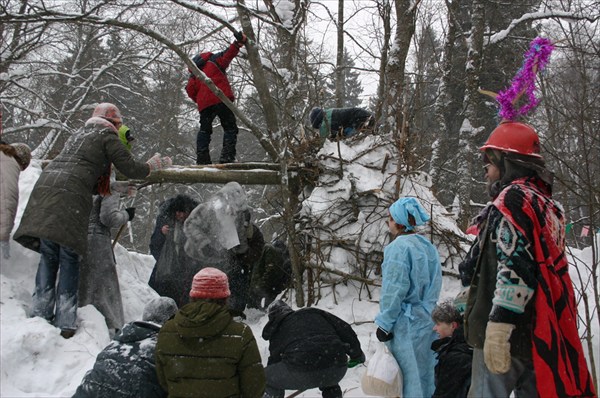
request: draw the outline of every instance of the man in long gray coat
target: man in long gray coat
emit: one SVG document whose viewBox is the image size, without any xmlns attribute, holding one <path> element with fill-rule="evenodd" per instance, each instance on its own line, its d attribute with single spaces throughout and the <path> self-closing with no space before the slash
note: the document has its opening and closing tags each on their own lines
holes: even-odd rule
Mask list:
<svg viewBox="0 0 600 398">
<path fill-rule="evenodd" d="M 68 339 L 75 334 L 79 267 L 80 258 L 86 253 L 88 220 L 92 204 L 92 194 L 109 194 L 111 163 L 128 178 L 145 178 L 150 172 L 171 164 L 171 159 L 157 154 L 144 163 L 135 161 L 118 137 L 118 129 L 122 123 L 121 113 L 114 104 L 102 103 L 97 106 L 84 128 L 72 135 L 59 155 L 46 167 L 38 179 L 22 217 L 21 223 L 13 238 L 25 247 L 41 253 L 33 299 L 32 315 L 45 318 L 61 330 L 61 336 Z"/>
</svg>

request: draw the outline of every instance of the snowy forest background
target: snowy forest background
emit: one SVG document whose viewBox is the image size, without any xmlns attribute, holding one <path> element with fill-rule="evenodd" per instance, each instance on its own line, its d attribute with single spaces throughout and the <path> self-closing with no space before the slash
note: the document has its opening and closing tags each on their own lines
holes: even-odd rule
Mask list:
<svg viewBox="0 0 600 398">
<path fill-rule="evenodd" d="M 358 296 L 370 299 L 380 283 L 378 268 L 387 239 L 386 208 L 400 195 L 417 195 L 434 214 L 431 228 L 425 231 L 439 248 L 446 277 L 453 278 L 471 239 L 462 232 L 487 200 L 478 149 L 498 122 L 495 103 L 477 91 L 481 88 L 497 92 L 510 84 L 530 43 L 537 35 L 551 39 L 557 48 L 537 84 L 542 103 L 528 120 L 541 133 L 544 158 L 557 176 L 553 195 L 564 205 L 570 225 L 569 245 L 575 250 L 591 247 L 585 262 L 571 255 L 572 263 L 591 277 L 578 279 L 582 336 L 595 370 L 592 329 L 599 330 L 598 241 L 591 238 L 600 226 L 600 39 L 599 29 L 600 0 L 533 0 L 508 2 L 487 0 L 384 0 L 354 1 L 258 0 L 202 1 L 170 0 L 0 0 L 0 89 L 2 138 L 9 142 L 27 142 L 34 150 L 34 158 L 43 161 L 56 157 L 68 137 L 85 123 L 97 102 L 117 103 L 135 138 L 133 156 L 145 160 L 156 152 L 173 157 L 175 165 L 193 165 L 199 112 L 183 91 L 190 71 L 203 78 L 190 59 L 200 51 L 223 51 L 241 28 L 251 41 L 227 70 L 237 96 L 232 106 L 239 123 L 238 162 L 268 162 L 277 168 L 278 184 L 244 184 L 252 205 L 254 220 L 268 239 L 287 238 L 295 274 L 294 296 L 297 306 L 318 304 L 325 290 L 335 298 L 336 287 L 358 283 Z M 202 201 L 222 185 L 166 182 L 143 187 L 131 205 L 138 208 L 131 237 L 121 237 L 120 242 L 126 249 L 146 254 L 159 202 L 178 193 L 189 193 Z M 346 141 L 319 143 L 306 120 L 311 107 L 364 106 L 377 115 L 376 131 Z M 221 140 L 218 127 L 213 137 L 213 159 L 220 149 Z"/>
</svg>

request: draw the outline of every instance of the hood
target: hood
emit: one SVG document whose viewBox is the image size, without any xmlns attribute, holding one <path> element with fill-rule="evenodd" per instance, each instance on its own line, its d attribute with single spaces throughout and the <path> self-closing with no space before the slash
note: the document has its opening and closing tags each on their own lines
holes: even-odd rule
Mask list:
<svg viewBox="0 0 600 398">
<path fill-rule="evenodd" d="M 157 334 L 160 329 L 159 325 L 149 322 L 138 321 L 138 322 L 128 323 L 115 335 L 113 339 L 119 342 L 124 343 L 131 343 L 146 339 L 151 337 Z"/>
<path fill-rule="evenodd" d="M 281 300 L 277 300 L 270 304 L 267 310 L 269 319 L 268 323 L 265 326 L 262 333 L 263 340 L 269 340 L 273 334 L 277 329 L 280 323 L 289 315 L 295 312 L 292 308 L 289 307 L 286 303 Z"/>
<path fill-rule="evenodd" d="M 232 319 L 227 307 L 212 302 L 200 300 L 183 306 L 173 319 L 175 323 L 177 332 L 183 337 L 207 338 L 218 335 L 228 326 Z"/>
</svg>

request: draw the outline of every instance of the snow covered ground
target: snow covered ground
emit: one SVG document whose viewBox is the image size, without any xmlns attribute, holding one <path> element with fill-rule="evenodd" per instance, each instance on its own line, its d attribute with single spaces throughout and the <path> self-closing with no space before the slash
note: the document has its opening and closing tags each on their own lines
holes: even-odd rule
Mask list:
<svg viewBox="0 0 600 398">
<path fill-rule="evenodd" d="M 39 255 L 23 248 L 11 240 L 11 259 L 0 259 L 0 397 L 71 397 L 87 370 L 92 367 L 96 356 L 109 341 L 108 331 L 102 315 L 91 305 L 78 310 L 78 330 L 73 338 L 66 340 L 61 337 L 58 330 L 42 319 L 28 317 Z M 377 343 L 373 320 L 378 311 L 378 290 L 374 291 L 373 300 L 360 299 L 356 285 L 336 285 L 335 297 L 331 288 L 322 289 L 323 296 L 316 307 L 330 311 L 353 325 L 368 359 L 374 353 Z M 118 245 L 115 252 L 125 313 L 126 322 L 141 319 L 143 305 L 157 295 L 146 283 L 154 263 L 152 256 L 129 252 Z M 30 192 L 41 171 L 38 165 L 32 164 L 20 177 L 20 204 L 17 218 L 18 222 Z M 249 310 L 247 322 L 252 328 L 265 364 L 268 356 L 268 344 L 260 337 L 267 318 L 261 311 Z M 364 397 L 360 385 L 360 379 L 366 367 L 362 365 L 349 370 L 341 384 L 345 397 Z M 459 290 L 459 283 L 457 279 L 444 277 L 441 298 L 454 297 Z M 308 390 L 299 397 L 320 397 L 319 390 Z M 591 263 L 591 254 L 585 251 L 575 253 L 586 262 Z M 594 334 L 595 338 L 594 349 L 598 353 L 598 323 L 594 322 Z M 293 299 L 287 301 L 293 305 Z"/>
</svg>

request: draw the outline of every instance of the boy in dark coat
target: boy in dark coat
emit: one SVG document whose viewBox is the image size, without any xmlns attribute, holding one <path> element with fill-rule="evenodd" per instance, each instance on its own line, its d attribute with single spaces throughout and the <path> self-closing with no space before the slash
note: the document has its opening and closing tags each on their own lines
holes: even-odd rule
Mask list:
<svg viewBox="0 0 600 398">
<path fill-rule="evenodd" d="M 304 390 L 318 387 L 322 392 L 323 398 L 342 398 L 342 392 L 338 383 L 344 376 L 348 367 L 364 362 L 365 356 L 361 349 L 359 340 L 349 324 L 332 314 L 316 308 L 306 308 L 294 311 L 283 301 L 277 300 L 268 307 L 269 320 L 262 332 L 263 339 L 270 341 L 268 365 L 265 370 L 267 382 L 264 398 L 283 398 L 286 389 Z"/>
<path fill-rule="evenodd" d="M 189 295 L 191 302 L 180 309 L 172 320 L 168 321 L 160 331 L 156 351 L 157 373 L 161 386 L 168 391 L 169 397 L 223 398 L 231 397 L 257 398 L 262 397 L 265 385 L 265 377 L 259 350 L 251 330 L 247 325 L 233 320 L 225 301 L 230 295 L 227 275 L 215 268 L 207 267 L 198 272 L 194 277 Z"/>
<path fill-rule="evenodd" d="M 20 225 L 13 238 L 27 248 L 39 252 L 41 256 L 36 277 L 32 314 L 53 322 L 64 338 L 71 338 L 76 332 L 77 295 L 80 259 L 87 251 L 87 234 L 93 194 L 109 195 L 112 164 L 127 177 L 142 179 L 149 175 L 151 171 L 160 169 L 171 164 L 171 159 L 157 154 L 144 163 L 135 160 L 119 139 L 118 130 L 122 124 L 121 112 L 114 104 L 102 103 L 96 106 L 91 118 L 87 120 L 85 127 L 71 136 L 60 153 L 43 171 L 36 183 L 23 214 Z"/>
<path fill-rule="evenodd" d="M 72 398 L 133 398 L 137 397 L 152 398 L 166 398 L 167 394 L 159 385 L 155 368 L 154 354 L 158 332 L 163 324 L 177 312 L 177 306 L 172 299 L 165 297 L 159 297 L 152 300 L 144 307 L 143 320 L 126 324 L 109 345 L 98 355 L 94 366 L 84 377 Z"/>
<path fill-rule="evenodd" d="M 435 324 L 434 329 L 440 337 L 432 343 L 431 349 L 437 353 L 437 363 L 435 367 L 435 387 L 434 398 L 461 398 L 466 397 L 470 386 L 473 349 L 466 344 L 463 328 L 463 317 L 450 300 L 436 306 L 432 312 L 432 319 Z"/>
<path fill-rule="evenodd" d="M 150 277 L 148 284 L 160 295 L 173 298 L 180 308 L 189 302 L 187 292 L 181 290 L 181 286 L 187 286 L 191 285 L 193 277 L 200 267 L 195 259 L 187 255 L 184 249 L 186 237 L 183 231 L 183 226 L 185 221 L 194 208 L 198 205 L 198 201 L 187 195 L 181 194 L 169 199 L 160 205 L 159 212 L 150 242 L 150 252 L 157 261 Z"/>
<path fill-rule="evenodd" d="M 374 126 L 374 115 L 369 111 L 365 109 L 356 107 L 350 108 L 334 108 L 324 109 L 316 107 L 311 110 L 309 115 L 309 119 L 312 127 L 319 130 L 320 135 L 323 139 L 328 137 L 332 139 L 339 137 L 350 137 L 354 135 L 359 131 L 366 129 L 372 129 Z"/>
<path fill-rule="evenodd" d="M 223 141 L 223 146 L 220 158 L 220 163 L 230 163 L 235 160 L 238 129 L 234 113 L 211 91 L 209 87 L 192 74 L 189 79 L 186 88 L 187 95 L 197 104 L 200 115 L 200 129 L 197 136 L 197 164 L 211 164 L 209 149 L 212 132 L 212 122 L 218 116 L 224 132 Z M 234 95 L 227 76 L 226 70 L 233 59 L 247 40 L 243 33 L 238 32 L 234 41 L 227 50 L 214 54 L 210 52 L 206 52 L 196 55 L 193 59 L 198 67 L 223 93 L 230 101 L 234 102 Z"/>
</svg>

